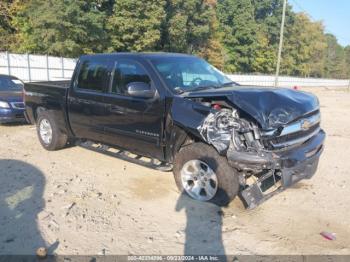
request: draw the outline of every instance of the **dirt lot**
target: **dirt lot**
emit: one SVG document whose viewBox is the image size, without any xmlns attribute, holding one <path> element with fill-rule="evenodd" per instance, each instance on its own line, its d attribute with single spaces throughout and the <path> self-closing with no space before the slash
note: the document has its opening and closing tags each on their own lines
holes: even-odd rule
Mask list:
<svg viewBox="0 0 350 262">
<path fill-rule="evenodd" d="M 47 152 L 39 145 L 34 126 L 0 126 L 0 254 L 34 253 L 38 246 L 48 245 L 50 252 L 61 254 L 183 254 L 185 249 L 187 253 L 198 254 L 350 254 L 350 158 L 350 93 L 330 90 L 318 90 L 316 93 L 320 99 L 322 107 L 323 126 L 327 133 L 326 149 L 322 157 L 318 171 L 312 180 L 302 181 L 296 186 L 274 197 L 253 211 L 245 211 L 238 198 L 227 208 L 221 210 L 213 205 L 193 201 L 184 196 L 179 196 L 171 172 L 159 172 L 78 147 L 74 147 L 56 152 Z M 320 231 L 336 232 L 336 240 L 331 242 L 320 237 Z"/>
</svg>

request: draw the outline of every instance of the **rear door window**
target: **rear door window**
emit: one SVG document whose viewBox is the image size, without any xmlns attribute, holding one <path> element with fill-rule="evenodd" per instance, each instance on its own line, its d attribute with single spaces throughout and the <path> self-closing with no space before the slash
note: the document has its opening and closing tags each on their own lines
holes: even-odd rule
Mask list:
<svg viewBox="0 0 350 262">
<path fill-rule="evenodd" d="M 108 61 L 96 60 L 92 61 L 88 60 L 82 62 L 79 73 L 78 77 L 77 88 L 92 91 L 99 92 L 103 92 L 107 90 L 110 82 L 111 70 L 110 64 Z"/>
</svg>

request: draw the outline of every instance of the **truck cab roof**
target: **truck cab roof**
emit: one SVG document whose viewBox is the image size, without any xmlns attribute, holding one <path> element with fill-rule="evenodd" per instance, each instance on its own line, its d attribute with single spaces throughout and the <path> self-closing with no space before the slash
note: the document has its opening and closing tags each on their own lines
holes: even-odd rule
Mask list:
<svg viewBox="0 0 350 262">
<path fill-rule="evenodd" d="M 132 58 L 130 57 L 137 58 L 165 58 L 170 57 L 168 58 L 181 57 L 195 57 L 192 55 L 180 53 L 176 53 L 158 52 L 144 52 L 140 53 L 132 52 L 120 52 L 118 53 L 98 54 L 87 55 L 83 55 L 79 58 L 84 59 L 86 59 L 94 57 L 127 57 Z"/>
</svg>

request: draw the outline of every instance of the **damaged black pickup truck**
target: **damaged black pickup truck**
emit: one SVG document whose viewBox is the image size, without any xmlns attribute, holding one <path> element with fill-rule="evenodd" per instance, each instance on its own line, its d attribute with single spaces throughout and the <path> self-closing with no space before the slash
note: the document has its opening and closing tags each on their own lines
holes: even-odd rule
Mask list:
<svg viewBox="0 0 350 262">
<path fill-rule="evenodd" d="M 319 101 L 314 95 L 294 90 L 241 86 L 233 82 L 224 74 L 203 60 L 190 55 L 158 53 L 142 54 L 119 53 L 82 56 L 79 60 L 71 81 L 29 83 L 25 85 L 26 114 L 32 123 L 36 123 L 38 136 L 41 143 L 46 150 L 56 150 L 65 147 L 68 143 L 89 141 L 99 143 L 106 152 L 112 148 L 118 148 L 119 155 L 125 155 L 126 151 L 136 155 L 135 160 L 147 157 L 165 165 L 172 166 L 177 187 L 196 200 L 213 202 L 220 205 L 226 205 L 239 194 L 247 208 L 253 208 L 276 193 L 289 187 L 302 179 L 310 178 L 315 174 L 326 136 L 320 125 Z"/>
</svg>

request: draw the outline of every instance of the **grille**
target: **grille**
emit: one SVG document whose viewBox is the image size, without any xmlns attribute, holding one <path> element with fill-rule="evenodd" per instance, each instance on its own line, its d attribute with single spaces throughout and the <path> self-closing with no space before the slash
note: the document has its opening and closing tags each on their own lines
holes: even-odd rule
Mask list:
<svg viewBox="0 0 350 262">
<path fill-rule="evenodd" d="M 306 118 L 320 114 L 320 111 L 318 110 L 311 112 L 304 115 L 298 119 L 297 120 Z"/>
<path fill-rule="evenodd" d="M 265 148 L 269 150 L 274 150 L 283 148 L 304 143 L 319 132 L 320 128 L 320 116 L 319 111 L 315 111 L 315 112 L 304 115 L 294 122 L 283 128 L 277 136 L 272 133 L 268 134 L 267 132 L 262 138 L 262 142 Z M 304 122 L 308 122 L 307 123 L 312 126 L 306 130 L 302 130 Z"/>
<path fill-rule="evenodd" d="M 302 139 L 302 138 L 307 137 L 313 133 L 320 128 L 320 124 L 317 124 L 305 131 L 300 131 L 290 134 L 284 136 L 276 137 L 271 139 L 267 139 L 263 141 L 266 148 L 273 149 L 274 147 L 273 145 L 281 144 L 290 142 L 290 141 Z"/>
</svg>

